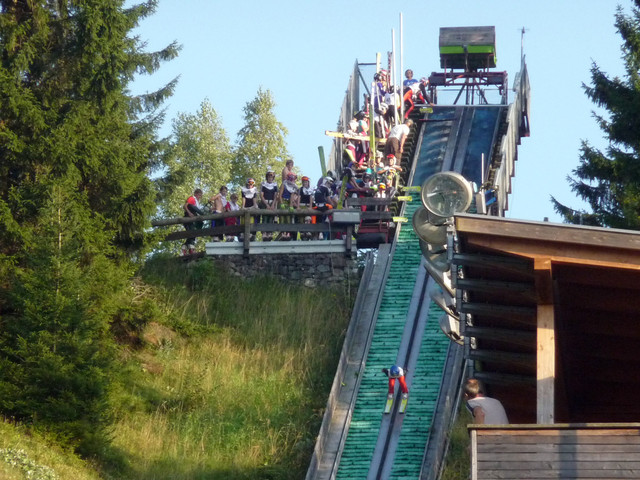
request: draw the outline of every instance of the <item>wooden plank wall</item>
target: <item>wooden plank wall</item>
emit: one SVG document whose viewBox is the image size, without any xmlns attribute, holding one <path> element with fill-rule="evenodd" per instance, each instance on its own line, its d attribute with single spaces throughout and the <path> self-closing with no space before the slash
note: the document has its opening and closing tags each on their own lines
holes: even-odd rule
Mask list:
<svg viewBox="0 0 640 480">
<path fill-rule="evenodd" d="M 616 424 L 618 425 L 573 427 L 569 426 L 535 428 L 543 426 L 513 426 L 509 428 L 488 428 L 481 426 L 469 426 L 471 435 L 471 480 L 508 479 L 519 480 L 536 479 L 640 479 L 640 424 Z"/>
</svg>

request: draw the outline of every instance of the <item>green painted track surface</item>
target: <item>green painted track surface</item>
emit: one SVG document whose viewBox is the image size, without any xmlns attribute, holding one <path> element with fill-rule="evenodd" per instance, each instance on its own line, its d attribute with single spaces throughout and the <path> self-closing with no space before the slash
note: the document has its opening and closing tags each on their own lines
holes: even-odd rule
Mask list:
<svg viewBox="0 0 640 480">
<path fill-rule="evenodd" d="M 387 393 L 387 377 L 380 369 L 389 367 L 395 363 L 402 338 L 413 292 L 415 280 L 420 267 L 421 253 L 417 239 L 409 222 L 402 225 L 385 288 L 365 368 L 338 471 L 337 478 L 347 480 L 366 479 L 377 441 Z M 405 206 L 405 216 L 410 219 L 415 209 L 420 206 L 420 199 L 416 195 L 414 200 Z"/>
<path fill-rule="evenodd" d="M 450 341 L 440 330 L 438 320 L 443 312 L 438 306 L 432 303 L 429 309 L 427 322 L 423 336 L 419 355 L 410 389 L 410 399 L 404 419 L 390 479 L 419 479 L 424 452 L 437 403 L 448 346 Z"/>
<path fill-rule="evenodd" d="M 421 263 L 422 256 L 418 239 L 412 228 L 411 219 L 415 210 L 421 206 L 420 195 L 414 193 L 412 202 L 406 202 L 403 215 L 410 220 L 401 226 L 384 291 L 368 356 L 336 478 L 340 480 L 363 480 L 367 478 L 380 431 L 387 391 L 387 377 L 380 370 L 395 363 L 401 343 L 417 277 L 423 274 Z M 424 452 L 437 402 L 449 340 L 440 330 L 438 320 L 443 311 L 433 303 L 429 308 L 428 317 L 411 383 L 409 404 L 404 419 L 391 475 L 393 479 L 419 479 Z M 453 110 L 449 108 L 436 108 L 430 118 L 445 120 L 435 124 L 423 135 L 420 152 L 414 160 L 416 164 L 413 185 L 421 185 L 425 178 L 441 170 L 451 123 L 446 121 L 452 115 Z"/>
</svg>

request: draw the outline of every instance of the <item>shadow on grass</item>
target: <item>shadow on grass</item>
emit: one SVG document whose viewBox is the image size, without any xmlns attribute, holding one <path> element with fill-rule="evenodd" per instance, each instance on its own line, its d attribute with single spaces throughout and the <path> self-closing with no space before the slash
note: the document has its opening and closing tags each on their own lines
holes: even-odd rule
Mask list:
<svg viewBox="0 0 640 480">
<path fill-rule="evenodd" d="M 169 464 L 164 461 L 160 461 L 145 472 L 138 471 L 128 478 L 138 480 L 297 480 L 304 477 L 304 472 L 296 471 L 291 470 L 285 466 L 268 466 L 252 469 L 233 469 L 235 468 L 222 469 L 206 467 L 194 467 L 187 465 L 181 465 L 177 462 L 173 461 Z"/>
</svg>

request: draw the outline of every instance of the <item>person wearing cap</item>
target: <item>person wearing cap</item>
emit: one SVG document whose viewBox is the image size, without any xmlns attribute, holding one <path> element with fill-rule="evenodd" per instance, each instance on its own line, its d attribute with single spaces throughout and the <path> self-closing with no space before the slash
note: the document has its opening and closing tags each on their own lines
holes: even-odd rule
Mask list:
<svg viewBox="0 0 640 480">
<path fill-rule="evenodd" d="M 386 185 L 383 181 L 374 186 L 376 190 L 374 196 L 376 198 L 387 198 L 386 191 Z"/>
<path fill-rule="evenodd" d="M 386 199 L 388 198 L 386 185 L 384 182 L 380 182 L 377 186 L 377 189 L 374 198 Z M 388 205 L 378 205 L 376 208 L 377 211 L 388 211 L 389 209 Z"/>
<path fill-rule="evenodd" d="M 387 178 L 391 178 L 397 187 L 397 174 L 403 171 L 402 167 L 397 164 L 397 160 L 395 156 L 391 155 L 388 157 Z"/>
<path fill-rule="evenodd" d="M 246 186 L 241 188 L 242 198 L 242 208 L 246 209 L 250 209 L 257 208 L 257 187 L 255 186 L 255 182 L 253 178 L 249 178 L 247 181 Z"/>
<path fill-rule="evenodd" d="M 388 168 L 389 170 L 393 170 L 395 172 L 402 172 L 403 170 L 401 166 L 397 164 L 397 159 L 395 155 L 389 155 L 387 159 Z"/>
<path fill-rule="evenodd" d="M 310 184 L 310 178 L 306 176 L 301 177 L 302 185 L 298 191 L 298 197 L 297 208 L 308 209 L 313 208 L 313 200 L 314 188 Z M 315 223 L 315 217 L 313 217 L 312 223 Z"/>
<path fill-rule="evenodd" d="M 275 210 L 278 205 L 278 194 L 279 188 L 277 183 L 275 180 L 275 173 L 269 168 L 266 173 L 265 179 L 261 184 L 259 208 L 266 210 Z M 270 215 L 265 215 L 261 217 L 261 223 L 275 223 L 275 218 Z M 262 236 L 262 240 L 269 241 L 272 237 L 274 232 L 264 232 Z"/>
<path fill-rule="evenodd" d="M 296 208 L 301 209 L 309 209 L 313 208 L 313 199 L 314 189 L 310 183 L 310 178 L 306 176 L 302 176 L 301 179 L 302 185 L 298 191 L 298 199 Z M 315 224 L 315 216 L 303 215 L 298 217 L 298 223 Z M 312 232 L 301 232 L 300 235 L 301 240 L 309 240 L 312 236 Z"/>
<path fill-rule="evenodd" d="M 241 188 L 242 202 L 242 209 L 258 209 L 258 202 L 257 204 L 258 197 L 258 192 L 253 178 L 248 178 L 247 181 L 246 186 Z M 255 219 L 252 215 L 249 223 L 255 223 Z M 250 239 L 255 241 L 255 235 L 252 234 Z M 244 222 L 244 216 L 241 221 L 241 223 Z"/>
</svg>

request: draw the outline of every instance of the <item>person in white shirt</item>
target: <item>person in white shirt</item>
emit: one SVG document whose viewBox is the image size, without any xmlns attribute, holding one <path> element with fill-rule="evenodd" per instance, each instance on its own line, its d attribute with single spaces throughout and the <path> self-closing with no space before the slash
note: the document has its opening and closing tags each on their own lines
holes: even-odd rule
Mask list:
<svg viewBox="0 0 640 480">
<path fill-rule="evenodd" d="M 464 393 L 467 406 L 471 413 L 476 424 L 504 425 L 509 423 L 507 415 L 503 406 L 499 400 L 485 396 L 483 387 L 480 381 L 474 378 L 469 378 L 464 387 Z"/>
<path fill-rule="evenodd" d="M 402 155 L 404 144 L 414 122 L 410 119 L 406 119 L 403 123 L 395 126 L 390 130 L 385 147 L 385 157 L 392 155 L 399 159 Z"/>
</svg>

